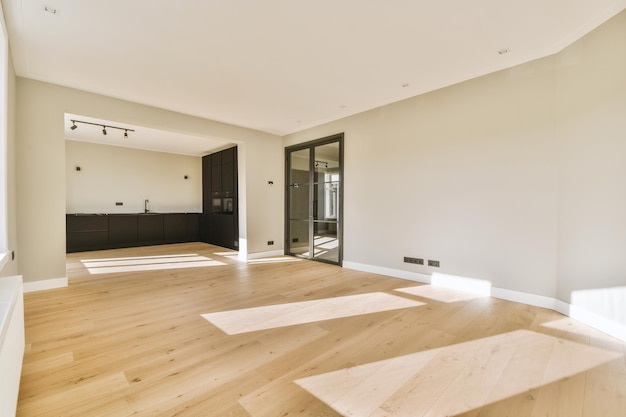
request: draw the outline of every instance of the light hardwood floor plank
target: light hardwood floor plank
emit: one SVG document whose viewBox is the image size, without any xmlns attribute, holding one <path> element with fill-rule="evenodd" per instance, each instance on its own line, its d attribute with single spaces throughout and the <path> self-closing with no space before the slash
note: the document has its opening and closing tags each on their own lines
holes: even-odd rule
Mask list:
<svg viewBox="0 0 626 417">
<path fill-rule="evenodd" d="M 21 417 L 117 417 L 134 416 L 271 417 L 282 416 L 437 417 L 532 416 L 623 417 L 626 406 L 626 344 L 553 311 L 392 278 L 289 257 L 240 262 L 233 251 L 201 243 L 192 243 L 70 254 L 66 257 L 69 287 L 25 294 L 26 347 L 17 414 Z M 239 333 L 228 334 L 202 316 L 218 317 Z M 266 320 L 243 314 L 252 312 L 268 313 Z M 241 319 L 255 325 L 246 329 Z M 117 272 L 103 273 L 106 266 Z"/>
</svg>

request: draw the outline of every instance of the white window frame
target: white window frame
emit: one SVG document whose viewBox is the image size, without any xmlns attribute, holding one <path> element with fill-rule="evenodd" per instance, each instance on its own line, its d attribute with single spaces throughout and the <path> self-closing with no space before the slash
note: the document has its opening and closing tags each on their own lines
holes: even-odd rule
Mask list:
<svg viewBox="0 0 626 417">
<path fill-rule="evenodd" d="M 8 240 L 8 220 L 7 213 L 8 209 L 7 180 L 8 175 L 7 166 L 7 142 L 8 130 L 7 126 L 8 118 L 8 63 L 9 59 L 8 52 L 8 35 L 1 4 L 0 7 L 0 127 L 0 230 L 0 272 L 9 259 Z"/>
</svg>

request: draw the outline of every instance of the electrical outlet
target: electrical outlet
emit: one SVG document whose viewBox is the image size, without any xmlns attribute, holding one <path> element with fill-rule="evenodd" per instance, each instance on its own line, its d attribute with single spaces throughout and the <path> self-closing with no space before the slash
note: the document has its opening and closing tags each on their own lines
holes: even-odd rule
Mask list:
<svg viewBox="0 0 626 417">
<path fill-rule="evenodd" d="M 274 245 L 274 241 L 272 240 L 270 240 L 266 243 L 269 245 Z"/>
<path fill-rule="evenodd" d="M 435 260 L 428 260 L 428 266 L 433 267 L 440 267 L 440 262 Z"/>
<path fill-rule="evenodd" d="M 296 238 L 292 238 L 292 243 L 297 243 L 299 240 L 299 238 L 295 237 Z"/>
<path fill-rule="evenodd" d="M 404 262 L 413 264 L 422 265 L 424 264 L 424 260 L 420 258 L 404 257 Z"/>
</svg>

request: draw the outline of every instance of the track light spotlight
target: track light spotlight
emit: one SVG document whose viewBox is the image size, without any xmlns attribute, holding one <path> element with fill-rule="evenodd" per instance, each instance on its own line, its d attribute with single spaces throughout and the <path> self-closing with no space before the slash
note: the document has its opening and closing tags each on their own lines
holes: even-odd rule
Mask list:
<svg viewBox="0 0 626 417">
<path fill-rule="evenodd" d="M 128 132 L 126 129 L 124 133 L 124 138 L 128 138 Z"/>
<path fill-rule="evenodd" d="M 75 130 L 77 128 L 76 123 L 73 119 L 72 121 L 72 126 L 70 128 L 71 130 Z"/>
<path fill-rule="evenodd" d="M 103 135 L 107 135 L 106 126 L 103 126 L 103 130 L 102 131 Z"/>
</svg>

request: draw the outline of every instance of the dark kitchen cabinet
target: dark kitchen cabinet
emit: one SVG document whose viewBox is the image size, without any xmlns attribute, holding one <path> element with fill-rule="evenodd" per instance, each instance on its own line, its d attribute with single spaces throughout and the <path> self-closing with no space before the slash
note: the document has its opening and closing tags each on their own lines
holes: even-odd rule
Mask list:
<svg viewBox="0 0 626 417">
<path fill-rule="evenodd" d="M 201 220 L 201 238 L 204 242 L 232 249 L 238 249 L 238 201 L 237 178 L 237 148 L 235 147 L 203 157 L 203 212 Z"/>
<path fill-rule="evenodd" d="M 95 250 L 108 245 L 108 216 L 104 215 L 85 215 L 80 214 L 76 215 L 70 215 L 66 216 L 66 252 L 72 252 L 78 249 L 85 250 Z"/>
<path fill-rule="evenodd" d="M 235 188 L 235 184 L 236 174 L 234 170 L 235 164 L 235 152 L 236 148 L 232 148 L 222 152 L 221 165 L 221 188 L 223 193 L 229 194 L 233 193 Z"/>
<path fill-rule="evenodd" d="M 201 215 L 197 213 L 187 213 L 186 216 L 186 228 L 187 232 L 185 240 L 187 242 L 191 242 L 200 241 L 200 224 Z"/>
<path fill-rule="evenodd" d="M 220 153 L 213 154 L 209 156 L 211 160 L 211 188 L 213 192 L 220 192 L 222 187 L 222 154 L 225 152 L 218 152 Z"/>
<path fill-rule="evenodd" d="M 109 215 L 109 244 L 120 247 L 127 246 L 132 246 L 138 243 L 138 215 L 115 214 L 113 215 Z"/>
<path fill-rule="evenodd" d="M 187 228 L 187 220 L 185 214 L 171 214 L 163 218 L 163 228 L 164 240 L 172 242 L 184 242 L 186 239 L 188 231 Z"/>
<path fill-rule="evenodd" d="M 66 214 L 66 249 L 67 253 L 94 250 L 109 249 L 151 245 L 200 241 L 200 223 L 201 215 L 197 213 L 165 213 L 159 214 L 153 213 L 141 214 Z"/>
<path fill-rule="evenodd" d="M 151 243 L 158 243 L 164 241 L 164 217 L 160 214 L 147 214 L 138 216 L 138 223 L 137 227 L 138 239 L 140 242 Z"/>
</svg>

